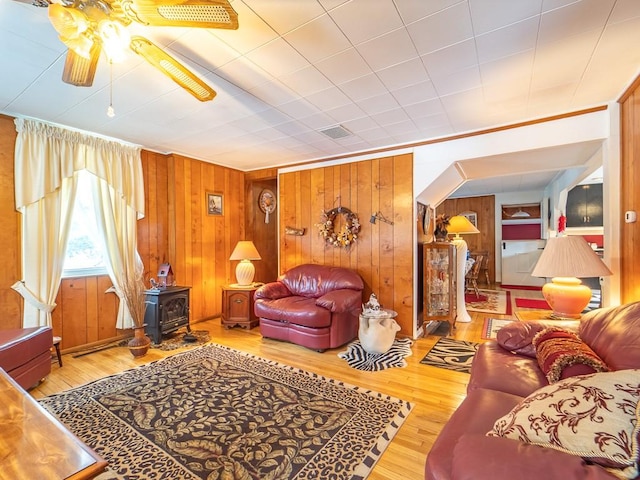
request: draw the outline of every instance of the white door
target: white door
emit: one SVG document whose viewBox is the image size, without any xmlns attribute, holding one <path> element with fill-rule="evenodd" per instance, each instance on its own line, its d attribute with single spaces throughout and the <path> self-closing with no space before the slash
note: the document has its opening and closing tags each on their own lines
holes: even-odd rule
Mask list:
<svg viewBox="0 0 640 480">
<path fill-rule="evenodd" d="M 502 285 L 535 286 L 542 286 L 546 281 L 544 278 L 532 277 L 531 273 L 537 262 L 541 254 L 545 244 L 545 240 L 512 240 L 510 241 L 503 241 L 501 246 L 502 270 Z"/>
</svg>

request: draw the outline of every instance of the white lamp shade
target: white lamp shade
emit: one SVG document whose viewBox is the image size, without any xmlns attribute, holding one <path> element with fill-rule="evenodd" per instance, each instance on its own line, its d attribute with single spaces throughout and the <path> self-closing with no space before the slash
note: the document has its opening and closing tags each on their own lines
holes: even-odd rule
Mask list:
<svg viewBox="0 0 640 480">
<path fill-rule="evenodd" d="M 261 260 L 261 257 L 255 246 L 252 241 L 239 241 L 233 251 L 230 257 L 230 260 Z"/>
<path fill-rule="evenodd" d="M 252 241 L 239 241 L 233 251 L 230 257 L 230 260 L 238 260 L 240 261 L 236 267 L 236 276 L 237 284 L 243 286 L 251 285 L 253 281 L 255 273 L 255 268 L 251 261 L 252 260 L 261 260 L 261 257 Z"/>
</svg>

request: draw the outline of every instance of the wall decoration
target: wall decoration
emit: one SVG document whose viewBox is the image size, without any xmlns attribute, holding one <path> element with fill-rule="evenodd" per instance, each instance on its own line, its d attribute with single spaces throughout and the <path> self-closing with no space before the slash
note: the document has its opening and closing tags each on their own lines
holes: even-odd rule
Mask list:
<svg viewBox="0 0 640 480">
<path fill-rule="evenodd" d="M 477 228 L 477 213 L 472 211 L 469 211 L 460 213 L 458 214 L 468 219 L 473 226 Z"/>
<path fill-rule="evenodd" d="M 276 207 L 276 198 L 273 192 L 269 189 L 263 189 L 260 194 L 258 201 L 259 207 L 262 212 L 265 213 L 265 223 L 269 223 L 270 218 L 270 214 L 274 212 Z"/>
<path fill-rule="evenodd" d="M 303 236 L 305 233 L 306 229 L 304 228 L 298 228 L 287 226 L 285 226 L 285 235 Z"/>
<path fill-rule="evenodd" d="M 218 216 L 222 216 L 224 211 L 224 205 L 223 194 L 219 193 L 206 192 L 206 206 L 208 215 Z"/>
<path fill-rule="evenodd" d="M 332 245 L 336 247 L 349 248 L 356 242 L 359 233 L 361 229 L 361 225 L 357 214 L 345 207 L 340 206 L 327 211 L 323 211 L 320 223 L 314 224 L 318 228 L 320 234 L 324 239 L 327 244 Z M 342 219 L 342 226 L 338 232 L 335 231 L 335 222 L 339 214 Z"/>
</svg>

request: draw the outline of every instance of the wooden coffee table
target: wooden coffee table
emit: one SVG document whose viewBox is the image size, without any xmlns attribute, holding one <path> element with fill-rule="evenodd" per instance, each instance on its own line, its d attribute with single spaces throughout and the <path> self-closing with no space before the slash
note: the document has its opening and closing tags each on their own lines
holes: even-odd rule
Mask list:
<svg viewBox="0 0 640 480">
<path fill-rule="evenodd" d="M 20 479 L 71 479 L 75 480 L 90 479 L 104 471 L 107 463 L 90 448 L 69 431 L 0 368 L 0 423 L 1 427 L 0 442 L 0 477 Z"/>
</svg>

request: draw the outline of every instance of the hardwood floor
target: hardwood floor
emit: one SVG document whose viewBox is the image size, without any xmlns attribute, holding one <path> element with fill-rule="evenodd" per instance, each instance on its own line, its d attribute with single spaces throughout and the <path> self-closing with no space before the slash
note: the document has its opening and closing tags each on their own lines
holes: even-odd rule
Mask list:
<svg viewBox="0 0 640 480">
<path fill-rule="evenodd" d="M 237 328 L 224 330 L 219 318 L 193 324 L 193 330 L 208 330 L 213 342 L 250 353 L 348 383 L 367 388 L 412 402 L 414 408 L 368 478 L 372 480 L 399 480 L 423 478 L 426 456 L 443 425 L 464 398 L 469 375 L 424 365 L 419 363 L 440 337 L 432 335 L 416 340 L 412 348 L 412 355 L 407 358 L 408 367 L 404 368 L 393 368 L 378 372 L 364 372 L 351 368 L 337 355 L 344 347 L 319 353 L 291 344 L 262 338 L 258 328 L 247 330 Z M 144 358 L 134 359 L 126 347 L 113 347 L 75 358 L 73 354 L 63 354 L 63 367 L 59 367 L 56 360 L 52 365 L 52 373 L 43 383 L 29 392 L 36 398 L 60 392 L 85 383 L 174 354 L 181 350 L 165 352 L 152 348 Z M 458 325 L 451 337 L 462 340 L 481 342 L 482 330 L 485 318 L 516 318 L 514 314 L 507 316 L 470 312 L 472 322 Z M 542 298 L 540 291 L 511 290 L 512 311 L 515 312 L 515 298 Z"/>
</svg>

